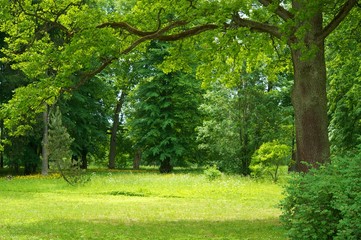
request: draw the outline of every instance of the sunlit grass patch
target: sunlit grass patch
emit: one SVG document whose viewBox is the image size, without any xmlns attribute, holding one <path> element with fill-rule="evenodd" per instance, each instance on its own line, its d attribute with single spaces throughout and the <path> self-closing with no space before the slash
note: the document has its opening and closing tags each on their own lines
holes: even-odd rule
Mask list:
<svg viewBox="0 0 361 240">
<path fill-rule="evenodd" d="M 174 174 L 162 175 L 157 173 L 141 172 L 123 172 L 91 173 L 91 181 L 84 185 L 74 187 L 66 184 L 61 178 L 15 178 L 10 181 L 0 178 L 0 216 L 0 239 L 182 239 L 285 239 L 283 230 L 279 223 L 278 218 L 280 211 L 276 206 L 282 197 L 282 188 L 278 185 L 268 182 L 257 182 L 251 179 L 237 176 L 223 176 L 218 180 L 210 182 L 200 174 Z"/>
</svg>

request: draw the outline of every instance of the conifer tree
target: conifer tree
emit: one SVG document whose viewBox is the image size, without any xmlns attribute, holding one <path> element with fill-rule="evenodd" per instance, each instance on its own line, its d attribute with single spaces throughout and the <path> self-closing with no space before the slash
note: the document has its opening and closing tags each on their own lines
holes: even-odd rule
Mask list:
<svg viewBox="0 0 361 240">
<path fill-rule="evenodd" d="M 79 174 L 79 167 L 77 163 L 72 163 L 71 158 L 71 152 L 70 147 L 73 141 L 66 128 L 62 123 L 62 115 L 58 106 L 54 112 L 50 115 L 48 139 L 48 144 L 49 158 L 51 162 L 55 163 L 62 176 L 68 183 L 72 185 L 77 182 L 77 177 Z"/>
</svg>

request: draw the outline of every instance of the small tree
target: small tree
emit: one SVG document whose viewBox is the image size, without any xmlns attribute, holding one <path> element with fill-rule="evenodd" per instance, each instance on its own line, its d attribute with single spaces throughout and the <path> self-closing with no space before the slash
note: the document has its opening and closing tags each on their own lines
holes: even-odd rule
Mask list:
<svg viewBox="0 0 361 240">
<path fill-rule="evenodd" d="M 252 157 L 250 169 L 252 170 L 252 175 L 258 177 L 262 176 L 266 174 L 270 174 L 274 182 L 277 182 L 278 178 L 278 170 L 281 165 L 286 165 L 289 163 L 290 159 L 291 148 L 285 144 L 281 144 L 277 141 L 271 141 L 273 142 L 268 142 L 261 145 L 259 149 L 254 153 Z"/>
<path fill-rule="evenodd" d="M 62 116 L 58 106 L 55 111 L 50 115 L 49 128 L 48 143 L 49 159 L 55 163 L 62 176 L 69 184 L 73 185 L 75 182 L 72 178 L 73 176 L 78 175 L 79 170 L 79 166 L 72 164 L 71 159 L 71 152 L 70 147 L 73 141 L 66 129 L 62 123 Z"/>
</svg>

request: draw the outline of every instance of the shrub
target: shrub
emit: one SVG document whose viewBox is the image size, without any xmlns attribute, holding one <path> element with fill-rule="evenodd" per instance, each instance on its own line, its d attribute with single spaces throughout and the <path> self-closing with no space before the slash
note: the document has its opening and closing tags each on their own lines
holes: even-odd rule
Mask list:
<svg viewBox="0 0 361 240">
<path fill-rule="evenodd" d="M 208 169 L 204 170 L 204 174 L 207 180 L 212 181 L 217 179 L 221 177 L 222 174 L 218 169 L 216 165 L 211 166 L 206 168 Z"/>
<path fill-rule="evenodd" d="M 290 154 L 291 150 L 290 147 L 284 144 L 281 144 L 276 141 L 271 141 L 273 142 L 268 142 L 261 145 L 259 149 L 253 154 L 251 162 L 250 168 L 252 172 L 252 176 L 257 177 L 261 177 L 267 174 L 271 176 L 274 182 L 277 182 L 278 178 L 279 167 L 282 165 L 287 165 L 290 160 Z"/>
<path fill-rule="evenodd" d="M 281 205 L 283 212 L 281 216 L 281 220 L 285 226 L 291 239 L 361 239 L 361 154 L 350 156 L 337 158 L 333 159 L 332 164 L 326 165 L 317 170 L 311 170 L 308 174 L 297 175 L 291 180 L 285 191 L 286 196 Z"/>
</svg>

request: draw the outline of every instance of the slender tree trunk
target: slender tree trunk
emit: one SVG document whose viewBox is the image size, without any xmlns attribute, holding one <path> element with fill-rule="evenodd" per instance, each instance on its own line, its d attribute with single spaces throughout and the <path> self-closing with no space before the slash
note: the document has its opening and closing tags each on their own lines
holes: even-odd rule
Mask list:
<svg viewBox="0 0 361 240">
<path fill-rule="evenodd" d="M 87 169 L 88 163 L 87 158 L 88 150 L 84 148 L 84 149 L 81 150 L 81 164 L 80 168 L 83 169 Z"/>
<path fill-rule="evenodd" d="M 42 175 L 48 175 L 48 170 L 49 166 L 48 159 L 49 154 L 48 145 L 48 133 L 49 115 L 49 107 L 46 103 L 45 105 L 45 109 L 43 113 L 43 124 L 44 128 L 42 144 L 42 172 L 41 170 Z"/>
<path fill-rule="evenodd" d="M 292 102 L 294 107 L 295 113 L 296 141 L 296 170 L 306 172 L 312 167 L 318 167 L 318 163 L 324 163 L 328 161 L 330 156 L 330 146 L 328 136 L 327 102 L 326 85 L 326 69 L 324 53 L 324 42 L 316 38 L 322 29 L 322 16 L 319 12 L 310 22 L 311 28 L 304 39 L 304 43 L 308 48 L 317 47 L 317 52 L 311 57 L 305 57 L 300 50 L 292 49 L 292 58 L 294 69 L 294 86 L 292 94 Z M 306 162 L 306 164 L 301 163 Z"/>
<path fill-rule="evenodd" d="M 126 95 L 123 90 L 117 102 L 114 113 L 113 118 L 113 124 L 111 130 L 110 146 L 109 153 L 109 161 L 108 165 L 109 169 L 114 169 L 115 167 L 116 150 L 117 142 L 117 134 L 118 128 L 120 123 L 119 122 L 120 114 L 124 100 Z"/>
<path fill-rule="evenodd" d="M 4 135 L 4 125 L 3 120 L 0 120 L 0 143 L 2 142 Z M 0 168 L 3 168 L 4 166 L 4 158 L 3 151 L 0 151 Z"/>
<path fill-rule="evenodd" d="M 133 170 L 138 170 L 140 166 L 141 159 L 142 153 L 140 149 L 137 149 L 135 153 L 134 159 L 133 162 Z"/>
</svg>

